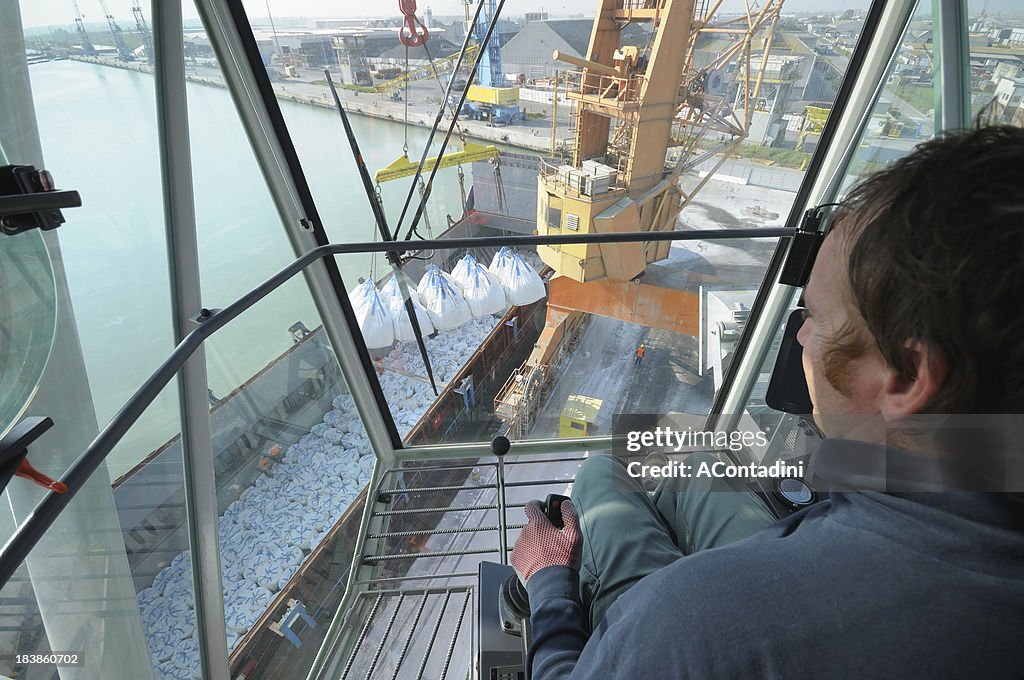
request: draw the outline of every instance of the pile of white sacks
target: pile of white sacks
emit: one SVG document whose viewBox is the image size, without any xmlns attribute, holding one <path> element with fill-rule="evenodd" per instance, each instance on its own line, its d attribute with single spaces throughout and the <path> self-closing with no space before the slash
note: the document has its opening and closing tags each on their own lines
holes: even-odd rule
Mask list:
<svg viewBox="0 0 1024 680">
<path fill-rule="evenodd" d="M 293 576 L 310 552 L 317 547 L 371 476 L 374 459 L 350 396 L 344 394 L 333 401 L 334 408 L 305 436 L 287 449 L 282 461 L 258 479 L 227 507 L 220 520 L 222 578 L 228 646 L 231 650 L 269 606 L 275 594 Z M 189 551 L 177 554 L 168 566 L 157 574 L 152 585 L 137 595 L 157 678 L 199 678 L 198 643 L 195 633 L 196 622 Z"/>
<path fill-rule="evenodd" d="M 529 304 L 543 298 L 546 293 L 543 282 L 535 269 L 526 262 L 519 253 L 509 248 L 502 248 L 494 257 L 489 267 L 484 267 L 468 252 L 457 264 L 449 275 L 435 265 L 430 265 L 416 287 L 405 277 L 401 282 L 393 273 L 379 291 L 372 280 L 366 280 L 351 291 L 349 296 L 368 349 L 390 348 L 397 342 L 414 342 L 415 338 L 403 295 L 403 286 L 415 309 L 416 317 L 423 335 L 461 327 L 473 318 L 485 317 L 502 312 L 510 306 Z"/>
<path fill-rule="evenodd" d="M 262 476 L 226 509 L 219 521 L 228 650 L 232 650 L 349 506 L 371 475 L 374 457 L 350 395 L 340 395 L 333 400 L 333 409 L 306 435 L 286 450 L 283 460 Z M 528 304 L 545 295 L 539 276 L 517 253 L 504 248 L 486 269 L 468 254 L 449 275 L 432 266 L 416 288 L 408 284 L 424 336 L 439 330 L 437 336 L 424 338 L 438 387 L 453 378 L 498 322 L 494 315 L 512 304 Z M 138 601 L 150 648 L 156 678 L 191 680 L 201 678 L 189 551 L 176 555 L 156 576 L 152 585 L 138 593 Z M 371 336 L 384 328 L 381 315 L 386 311 L 394 337 L 384 347 L 396 343 L 387 356 L 393 369 L 379 378 L 399 433 L 406 434 L 421 418 L 435 398 L 428 382 L 411 377 L 427 375 L 413 335 L 394 275 L 379 291 L 371 284 L 362 284 L 351 294 L 354 298 L 362 290 L 368 303 L 359 319 L 369 347 Z M 366 330 L 364 319 L 379 324 Z"/>
</svg>

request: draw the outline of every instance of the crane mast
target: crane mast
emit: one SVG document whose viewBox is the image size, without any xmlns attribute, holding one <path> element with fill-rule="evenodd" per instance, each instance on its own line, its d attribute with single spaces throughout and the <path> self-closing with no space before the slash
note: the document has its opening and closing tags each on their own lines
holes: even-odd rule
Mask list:
<svg viewBox="0 0 1024 680">
<path fill-rule="evenodd" d="M 471 12 L 473 0 L 464 0 L 466 19 L 466 29 L 476 46 L 483 51 L 476 73 L 476 82 L 470 86 L 462 114 L 472 119 L 488 121 L 489 124 L 505 125 L 520 119 L 523 114 L 518 104 L 519 98 L 519 90 L 517 86 L 507 88 L 502 66 L 500 41 L 495 33 L 485 44 L 487 28 L 497 13 L 497 0 L 483 0 L 483 7 L 474 25 Z"/>
<path fill-rule="evenodd" d="M 504 77 L 500 49 L 500 41 L 493 37 L 484 47 L 484 53 L 480 60 L 477 73 L 477 80 L 479 85 L 485 87 L 504 87 Z M 494 0 L 487 0 L 475 25 L 467 25 L 467 30 L 472 36 L 474 43 L 479 46 L 483 46 L 487 28 L 495 12 L 496 5 Z M 467 24 L 471 23 L 468 10 L 471 1 L 467 1 Z"/>
<path fill-rule="evenodd" d="M 96 54 L 96 51 L 85 28 L 83 15 L 81 13 L 76 0 L 73 3 L 75 11 L 75 19 L 74 21 L 77 34 L 78 33 L 84 56 L 92 56 Z"/>
<path fill-rule="evenodd" d="M 123 61 L 134 61 L 134 56 L 124 40 L 123 32 L 112 15 L 107 8 L 104 1 L 100 0 L 100 5 L 103 10 L 117 50 L 119 58 Z"/>
<path fill-rule="evenodd" d="M 132 11 L 136 24 L 137 29 L 142 38 L 145 51 L 148 63 L 152 64 L 154 60 L 154 56 L 152 35 L 144 16 L 142 8 L 138 0 L 136 0 L 132 7 Z"/>
</svg>

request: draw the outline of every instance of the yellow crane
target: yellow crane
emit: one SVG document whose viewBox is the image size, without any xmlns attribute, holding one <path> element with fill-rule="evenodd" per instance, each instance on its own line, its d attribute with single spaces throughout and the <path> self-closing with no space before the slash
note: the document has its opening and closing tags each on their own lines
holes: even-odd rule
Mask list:
<svg viewBox="0 0 1024 680">
<path fill-rule="evenodd" d="M 538 179 L 537 232 L 541 235 L 673 230 L 680 209 L 707 180 L 685 195 L 678 182 L 681 172 L 718 155 L 709 178 L 748 132 L 763 95 L 768 57 L 783 0 L 764 0 L 746 3 L 746 13 L 717 23 L 715 16 L 723 0 L 599 0 L 586 58 L 554 53 L 554 58 L 579 69 L 568 74 L 567 97 L 575 103 L 572 157 L 562 165 L 544 163 Z M 561 343 L 574 336 L 584 312 L 691 335 L 699 334 L 699 292 L 672 288 L 637 279 L 651 264 L 669 256 L 670 242 L 608 244 L 581 244 L 537 247 L 541 259 L 555 271 L 550 281 L 546 324 L 532 354 L 518 372 L 524 376 L 539 373 L 551 380 L 549 365 L 559 360 Z M 513 404 L 525 414 L 538 406 L 515 392 L 532 381 L 510 381 L 495 399 L 496 407 Z M 647 47 L 622 45 L 620 31 L 631 22 L 650 22 L 654 28 Z M 699 43 L 721 45 L 715 57 L 698 68 L 696 54 Z M 763 53 L 756 59 L 755 46 Z"/>
<path fill-rule="evenodd" d="M 386 93 L 398 91 L 410 83 L 435 77 L 439 77 L 440 73 L 453 67 L 459 57 L 459 52 L 448 56 L 434 60 L 430 64 L 404 73 L 396 77 L 373 86 L 372 91 L 380 93 Z M 479 48 L 474 44 L 470 44 L 466 50 L 466 60 L 471 60 Z"/>
</svg>

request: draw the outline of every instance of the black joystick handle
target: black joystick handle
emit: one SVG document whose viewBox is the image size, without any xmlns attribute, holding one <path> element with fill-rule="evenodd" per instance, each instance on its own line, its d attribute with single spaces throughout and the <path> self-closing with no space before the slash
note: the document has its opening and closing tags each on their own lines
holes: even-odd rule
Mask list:
<svg viewBox="0 0 1024 680">
<path fill-rule="evenodd" d="M 542 504 L 542 509 L 549 520 L 556 528 L 560 529 L 564 528 L 564 524 L 561 512 L 561 503 L 571 500 L 564 495 L 554 494 L 549 494 Z"/>
<path fill-rule="evenodd" d="M 511 447 L 511 443 L 507 437 L 498 435 L 491 440 L 491 450 L 496 456 L 501 457 L 508 453 Z"/>
</svg>

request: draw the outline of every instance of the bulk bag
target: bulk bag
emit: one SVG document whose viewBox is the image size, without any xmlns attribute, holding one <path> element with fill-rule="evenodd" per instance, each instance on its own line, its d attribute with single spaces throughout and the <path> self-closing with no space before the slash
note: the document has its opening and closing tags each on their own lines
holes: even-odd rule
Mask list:
<svg viewBox="0 0 1024 680">
<path fill-rule="evenodd" d="M 380 290 L 380 295 L 386 306 L 390 309 L 393 305 L 393 300 L 397 298 L 400 301 L 402 301 L 401 287 L 395 273 L 392 273 Z M 403 271 L 397 275 L 402 277 L 406 285 L 409 296 L 417 302 L 421 302 L 414 282 Z"/>
<path fill-rule="evenodd" d="M 504 290 L 508 303 L 516 306 L 529 304 L 545 297 L 547 292 L 539 275 L 517 252 L 509 249 L 504 254 L 500 251 L 495 257 L 491 271 Z"/>
<path fill-rule="evenodd" d="M 364 338 L 365 343 L 368 349 L 377 349 L 390 347 L 395 341 L 394 323 L 389 311 L 372 281 L 367 279 L 350 294 L 357 322 Z"/>
<path fill-rule="evenodd" d="M 431 265 L 419 283 L 417 290 L 431 321 L 436 329 L 445 330 L 458 327 L 469 321 L 472 316 L 469 306 L 450 276 L 443 272 L 435 265 Z"/>
<path fill-rule="evenodd" d="M 393 320 L 395 339 L 400 342 L 414 342 L 416 339 L 413 327 L 405 304 L 399 296 L 391 298 L 388 308 Z M 421 333 L 425 336 L 429 336 L 435 332 L 435 328 L 427 311 L 419 301 L 418 297 L 411 297 L 414 309 L 419 325 Z M 414 295 L 416 291 L 410 290 Z"/>
<path fill-rule="evenodd" d="M 463 294 L 474 316 L 481 317 L 501 312 L 507 307 L 505 292 L 502 287 L 482 265 L 474 260 L 467 268 L 464 279 Z"/>
</svg>

